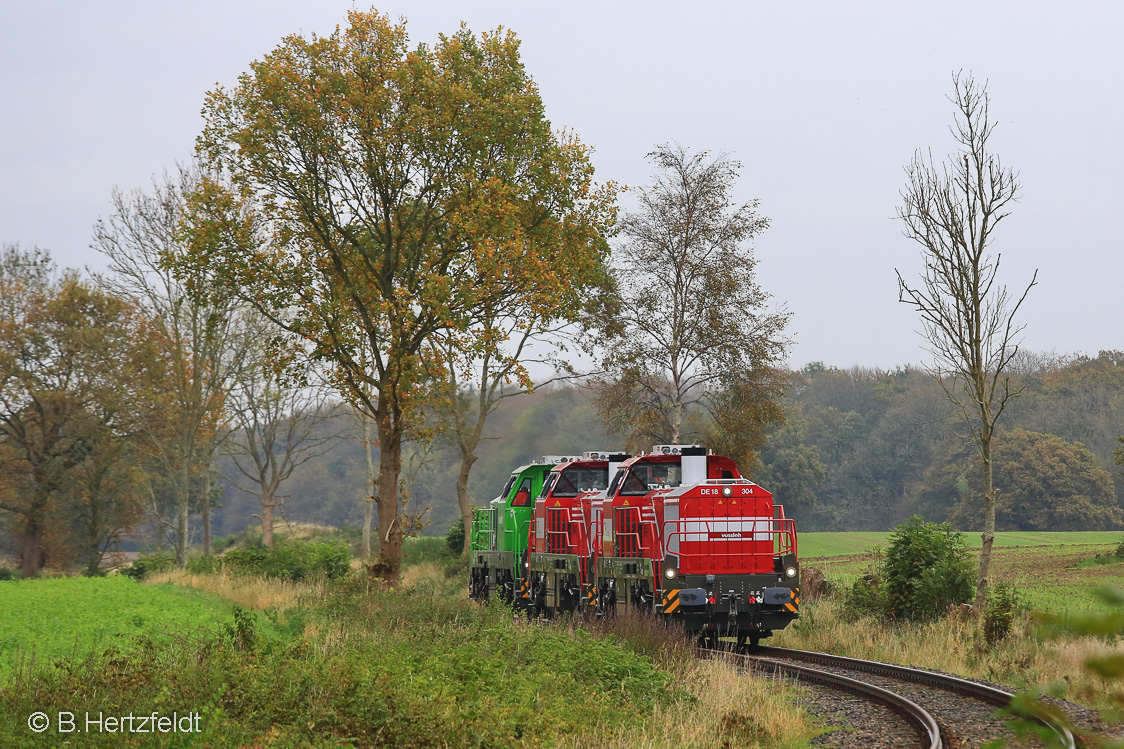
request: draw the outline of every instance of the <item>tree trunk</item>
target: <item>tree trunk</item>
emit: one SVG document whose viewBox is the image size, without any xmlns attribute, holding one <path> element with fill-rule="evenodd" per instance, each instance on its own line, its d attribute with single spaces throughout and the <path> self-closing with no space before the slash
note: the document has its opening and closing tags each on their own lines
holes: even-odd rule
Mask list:
<svg viewBox="0 0 1124 749">
<path fill-rule="evenodd" d="M 993 487 L 993 468 L 991 452 L 991 441 L 990 435 L 981 441 L 981 455 L 984 465 L 984 525 L 982 535 L 982 545 L 980 555 L 979 574 L 974 609 L 978 616 L 983 613 L 986 602 L 987 589 L 989 582 L 988 578 L 992 547 L 995 535 L 997 490 Z"/>
<path fill-rule="evenodd" d="M 364 561 L 369 561 L 371 556 L 371 535 L 375 501 L 377 488 L 376 484 L 378 475 L 373 456 L 371 425 L 370 416 L 360 413 L 363 430 L 363 440 L 367 469 L 367 491 L 363 506 L 363 521 L 361 551 L 361 556 Z"/>
<path fill-rule="evenodd" d="M 683 407 L 681 399 L 677 397 L 673 402 L 670 444 L 679 444 L 681 432 L 683 413 Z"/>
<path fill-rule="evenodd" d="M 462 449 L 462 460 L 456 484 L 457 498 L 463 520 L 465 535 L 463 547 L 463 552 L 467 554 L 470 549 L 473 511 L 467 488 L 467 484 L 473 464 L 478 460 L 473 451 L 466 451 Z"/>
<path fill-rule="evenodd" d="M 398 519 L 398 482 L 401 470 L 402 431 L 397 418 L 386 412 L 390 407 L 386 406 L 380 392 L 378 428 L 380 451 L 377 503 L 380 539 L 378 562 L 378 574 L 392 585 L 397 583 L 401 564 L 402 542 L 402 529 Z"/>
<path fill-rule="evenodd" d="M 203 473 L 202 483 L 201 510 L 202 514 L 203 550 L 203 556 L 210 556 L 211 552 L 211 533 L 209 507 L 210 507 L 211 475 L 210 466 L 206 466 Z"/>
<path fill-rule="evenodd" d="M 274 510 L 276 503 L 274 499 L 272 491 L 264 491 L 262 498 L 262 543 L 266 548 L 273 549 L 275 544 L 274 537 Z"/>
<path fill-rule="evenodd" d="M 21 537 L 21 576 L 24 580 L 37 578 L 43 562 L 42 535 L 42 530 L 36 518 L 30 516 L 26 522 Z"/>
<path fill-rule="evenodd" d="M 190 496 L 189 468 L 185 464 L 181 470 L 180 481 L 177 490 L 177 515 L 175 548 L 177 568 L 182 569 L 186 566 L 186 562 L 188 535 L 188 523 Z"/>
</svg>

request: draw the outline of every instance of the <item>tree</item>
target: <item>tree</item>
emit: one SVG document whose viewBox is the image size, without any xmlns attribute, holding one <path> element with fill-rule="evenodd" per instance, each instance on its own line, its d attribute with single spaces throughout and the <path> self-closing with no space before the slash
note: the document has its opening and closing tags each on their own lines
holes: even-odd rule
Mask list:
<svg viewBox="0 0 1124 749">
<path fill-rule="evenodd" d="M 79 540 L 102 545 L 135 520 L 124 508 L 132 498 L 124 490 L 118 498 L 120 512 L 110 513 L 102 491 L 112 470 L 118 470 L 122 462 L 121 438 L 134 402 L 129 398 L 134 346 L 145 337 L 144 324 L 129 303 L 82 282 L 73 271 L 58 273 L 46 252 L 5 247 L 0 259 L 0 471 L 6 479 L 0 491 L 0 509 L 14 515 L 23 577 L 35 578 L 51 554 L 72 543 L 72 523 L 88 531 Z"/>
<path fill-rule="evenodd" d="M 339 435 L 322 430 L 332 415 L 323 391 L 311 378 L 311 359 L 281 342 L 270 345 L 274 327 L 255 313 L 247 313 L 244 318 L 243 353 L 234 372 L 229 411 L 232 417 L 233 434 L 225 441 L 225 449 L 244 481 L 228 476 L 228 480 L 239 489 L 257 496 L 261 502 L 262 545 L 273 549 L 275 512 L 285 504 L 278 492 L 281 484 L 302 464 L 327 452 Z"/>
<path fill-rule="evenodd" d="M 405 28 L 376 13 L 351 12 L 349 27 L 324 37 L 289 36 L 228 91 L 220 89 L 208 95 L 200 152 L 207 162 L 231 174 L 234 192 L 210 183 L 196 194 L 194 214 L 185 226 L 198 239 L 180 265 L 215 269 L 225 282 L 282 328 L 311 342 L 314 355 L 330 363 L 338 390 L 376 422 L 379 451 L 378 521 L 382 540 L 377 570 L 393 581 L 400 566 L 402 529 L 397 513 L 403 442 L 428 397 L 431 374 L 443 370 L 441 348 L 427 345 L 438 335 L 464 349 L 488 345 L 467 332 L 480 310 L 522 305 L 543 311 L 576 305 L 575 281 L 598 271 L 608 248 L 603 236 L 611 225 L 613 189 L 595 187 L 587 151 L 572 135 L 551 133 L 535 84 L 523 68 L 515 36 L 501 30 L 476 36 L 466 29 L 410 51 Z M 371 367 L 362 365 L 362 350 L 372 352 Z"/>
<path fill-rule="evenodd" d="M 922 317 L 923 333 L 933 357 L 932 372 L 970 430 L 984 466 L 984 518 L 975 611 L 983 611 L 995 528 L 996 499 L 992 463 L 992 443 L 998 420 L 1016 391 L 1006 370 L 1019 351 L 1017 339 L 1023 328 L 1014 319 L 1031 288 L 1035 285 L 1037 272 L 1018 298 L 1009 295 L 1005 286 L 998 285 L 999 256 L 989 252 L 996 228 L 1007 215 L 1020 190 L 1019 176 L 988 149 L 996 124 L 989 120 L 989 96 L 985 85 L 978 85 L 972 76 L 958 73 L 953 79 L 956 116 L 952 132 L 959 148 L 949 161 L 939 167 L 919 150 L 906 168 L 907 182 L 897 214 L 905 226 L 904 235 L 921 246 L 924 269 L 920 285 L 909 285 L 898 270 L 899 300 L 914 307 Z"/>
<path fill-rule="evenodd" d="M 689 154 L 682 147 L 662 145 L 648 155 L 657 170 L 652 185 L 639 191 L 639 210 L 624 217 L 619 227 L 626 239 L 616 255 L 616 276 L 621 302 L 614 318 L 604 326 L 605 370 L 598 386 L 600 410 L 609 423 L 630 425 L 632 447 L 639 447 L 648 440 L 678 442 L 704 433 L 703 417 L 709 417 L 721 436 L 743 435 L 734 457 L 754 461 L 768 425 L 783 420 L 780 402 L 788 382 L 778 367 L 788 344 L 782 336 L 789 314 L 764 310 L 769 298 L 754 280 L 755 260 L 746 243 L 768 226 L 768 220 L 757 213 L 757 201 L 732 208 L 729 195 L 741 164 L 722 153 L 711 160 L 707 151 Z"/>
<path fill-rule="evenodd" d="M 996 527 L 1003 530 L 1028 531 L 1048 531 L 1110 530 L 1120 527 L 1124 519 L 1113 488 L 1111 475 L 1097 464 L 1095 456 L 1081 444 L 1069 443 L 1056 436 L 1018 429 L 997 432 L 993 446 L 993 475 L 998 498 L 996 510 Z M 968 527 L 978 521 L 981 489 L 984 479 L 982 462 L 978 456 L 974 461 L 957 463 L 963 480 L 960 502 L 949 514 L 949 519 L 960 527 Z"/>
<path fill-rule="evenodd" d="M 506 306 L 501 308 L 482 308 L 470 333 L 485 344 L 472 349 L 467 361 L 457 353 L 465 348 L 442 342 L 446 349 L 441 358 L 446 361 L 446 377 L 439 389 L 442 393 L 438 413 L 441 425 L 460 453 L 460 464 L 456 479 L 457 499 L 464 529 L 472 526 L 473 506 L 468 486 L 488 418 L 506 398 L 530 392 L 536 387 L 527 369 L 528 364 L 555 364 L 556 368 L 569 371 L 541 381 L 537 385 L 548 385 L 572 376 L 575 372 L 566 363 L 556 361 L 551 357 L 532 359 L 531 348 L 554 345 L 565 351 L 564 341 L 572 338 L 579 311 L 574 306 L 546 311 Z M 607 279 L 589 279 L 589 303 L 604 289 Z M 463 551 L 468 552 L 471 538 L 463 533 Z M 575 283 L 581 285 L 587 279 L 575 278 Z M 579 294 L 588 291 L 578 287 Z"/>
<path fill-rule="evenodd" d="M 190 167 L 182 167 L 155 180 L 151 192 L 114 190 L 112 197 L 113 215 L 96 224 L 94 246 L 108 258 L 110 273 L 98 279 L 105 288 L 137 305 L 152 322 L 160 340 L 159 350 L 138 395 L 154 406 L 152 416 L 137 425 L 138 447 L 158 464 L 172 487 L 175 500 L 175 546 L 178 566 L 185 565 L 189 536 L 189 517 L 194 503 L 203 515 L 203 554 L 210 554 L 209 518 L 212 466 L 219 446 L 225 403 L 238 354 L 232 338 L 236 301 L 230 294 L 223 294 L 208 281 L 209 269 L 172 273 L 165 260 L 179 253 L 184 239 L 177 235 L 187 198 L 201 179 L 198 170 Z"/>
<path fill-rule="evenodd" d="M 817 506 L 816 486 L 823 481 L 826 474 L 820 451 L 815 445 L 808 445 L 806 440 L 807 424 L 798 417 L 790 417 L 785 424 L 772 433 L 761 454 L 760 466 L 753 473 L 754 480 L 773 493 L 776 503 L 784 505 L 788 517 L 800 518 L 804 512 L 811 512 Z"/>
<path fill-rule="evenodd" d="M 146 486 L 139 463 L 140 456 L 131 443 L 129 434 L 115 430 L 134 420 L 120 418 L 116 411 L 134 406 L 143 410 L 146 404 L 128 404 L 101 401 L 90 403 L 77 432 L 85 458 L 74 466 L 61 493 L 63 522 L 87 575 L 98 574 L 104 557 L 111 547 L 124 539 L 145 517 Z"/>
</svg>

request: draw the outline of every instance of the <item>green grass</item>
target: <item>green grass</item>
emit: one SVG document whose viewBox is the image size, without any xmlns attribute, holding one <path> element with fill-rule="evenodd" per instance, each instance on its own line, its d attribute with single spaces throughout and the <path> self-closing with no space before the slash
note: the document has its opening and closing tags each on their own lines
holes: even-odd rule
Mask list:
<svg viewBox="0 0 1124 749">
<path fill-rule="evenodd" d="M 448 747 L 555 745 L 566 736 L 596 729 L 609 731 L 688 698 L 653 661 L 586 630 L 531 623 L 500 606 L 480 607 L 463 598 L 461 580 L 436 576 L 418 589 L 382 590 L 357 574 L 318 602 L 290 609 L 277 618 L 286 635 L 246 650 L 227 637 L 205 635 L 142 644 L 128 654 L 93 649 L 87 655 L 33 670 L 21 670 L 0 687 L 0 746 L 36 746 L 63 738 L 55 733 L 31 735 L 23 720 L 7 720 L 36 711 L 96 712 L 111 706 L 117 715 L 200 710 L 206 728 L 200 743 L 217 746 L 268 745 L 280 747 L 377 746 Z M 120 736 L 89 734 L 82 745 L 118 746 Z M 128 588 L 101 591 L 114 608 L 120 608 Z M 108 581 L 75 580 L 62 594 Z M 153 737 L 152 745 L 177 745 L 175 736 Z M 23 614 L 30 601 L 20 601 Z"/>
<path fill-rule="evenodd" d="M 800 556 L 805 559 L 860 554 L 876 546 L 889 546 L 891 532 L 809 532 L 798 534 Z M 1119 544 L 1124 537 L 1124 531 L 1083 532 L 1001 532 L 996 533 L 994 547 L 1048 546 L 1083 544 Z M 969 548 L 981 548 L 982 540 L 979 532 L 965 532 L 965 541 Z"/>
<path fill-rule="evenodd" d="M 220 624 L 230 621 L 230 607 L 214 598 L 171 585 L 143 586 L 126 577 L 112 576 L 103 578 L 63 578 L 0 582 L 0 679 L 20 663 L 31 658 L 40 663 L 63 657 L 82 657 L 95 648 L 117 644 L 124 646 L 133 635 L 145 634 L 157 639 L 185 636 L 198 631 L 218 631 Z"/>
<path fill-rule="evenodd" d="M 1112 552 L 1119 545 L 1124 533 L 1110 532 L 1000 532 L 996 535 L 991 572 L 992 579 L 1015 585 L 1022 602 L 1030 608 L 1058 613 L 1074 613 L 1088 611 L 1107 613 L 1105 606 L 1091 592 L 1098 585 L 1108 583 L 1124 586 L 1124 564 L 1095 564 L 1090 561 L 1097 555 Z M 799 551 L 805 565 L 819 568 L 832 582 L 847 586 L 876 562 L 872 549 L 889 546 L 891 533 L 860 533 L 804 533 L 799 535 Z M 965 540 L 970 550 L 977 551 L 982 543 L 978 532 L 965 533 Z"/>
</svg>

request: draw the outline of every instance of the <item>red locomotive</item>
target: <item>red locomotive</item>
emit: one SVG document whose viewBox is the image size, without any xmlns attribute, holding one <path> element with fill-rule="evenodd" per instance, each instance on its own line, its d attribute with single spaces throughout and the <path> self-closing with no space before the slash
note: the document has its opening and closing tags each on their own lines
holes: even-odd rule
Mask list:
<svg viewBox="0 0 1124 749">
<path fill-rule="evenodd" d="M 799 573 L 795 527 L 768 491 L 742 477 L 731 458 L 710 454 L 699 445 L 660 445 L 650 453 L 631 458 L 619 453 L 592 453 L 553 468 L 536 503 L 520 595 L 523 605 L 543 615 L 585 609 L 604 615 L 631 610 L 651 611 L 680 621 L 687 630 L 708 638 L 736 637 L 739 644 L 755 644 L 798 617 Z"/>
</svg>

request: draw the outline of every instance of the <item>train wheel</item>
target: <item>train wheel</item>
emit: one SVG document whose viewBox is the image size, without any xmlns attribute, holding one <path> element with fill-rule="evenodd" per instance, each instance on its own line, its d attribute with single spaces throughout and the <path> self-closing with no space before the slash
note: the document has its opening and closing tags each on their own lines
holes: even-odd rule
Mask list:
<svg viewBox="0 0 1124 749">
<path fill-rule="evenodd" d="M 755 631 L 738 631 L 737 637 L 738 650 L 744 652 L 747 648 L 747 639 L 748 641 L 748 649 L 752 650 L 758 647 L 761 637 L 760 633 Z"/>
<path fill-rule="evenodd" d="M 599 590 L 597 612 L 598 616 L 605 618 L 611 617 L 615 614 L 616 602 L 615 590 L 611 588 Z"/>
<path fill-rule="evenodd" d="M 510 605 L 514 602 L 514 582 L 510 575 L 505 573 L 497 582 L 498 591 L 497 592 L 500 598 L 505 604 Z"/>
</svg>

